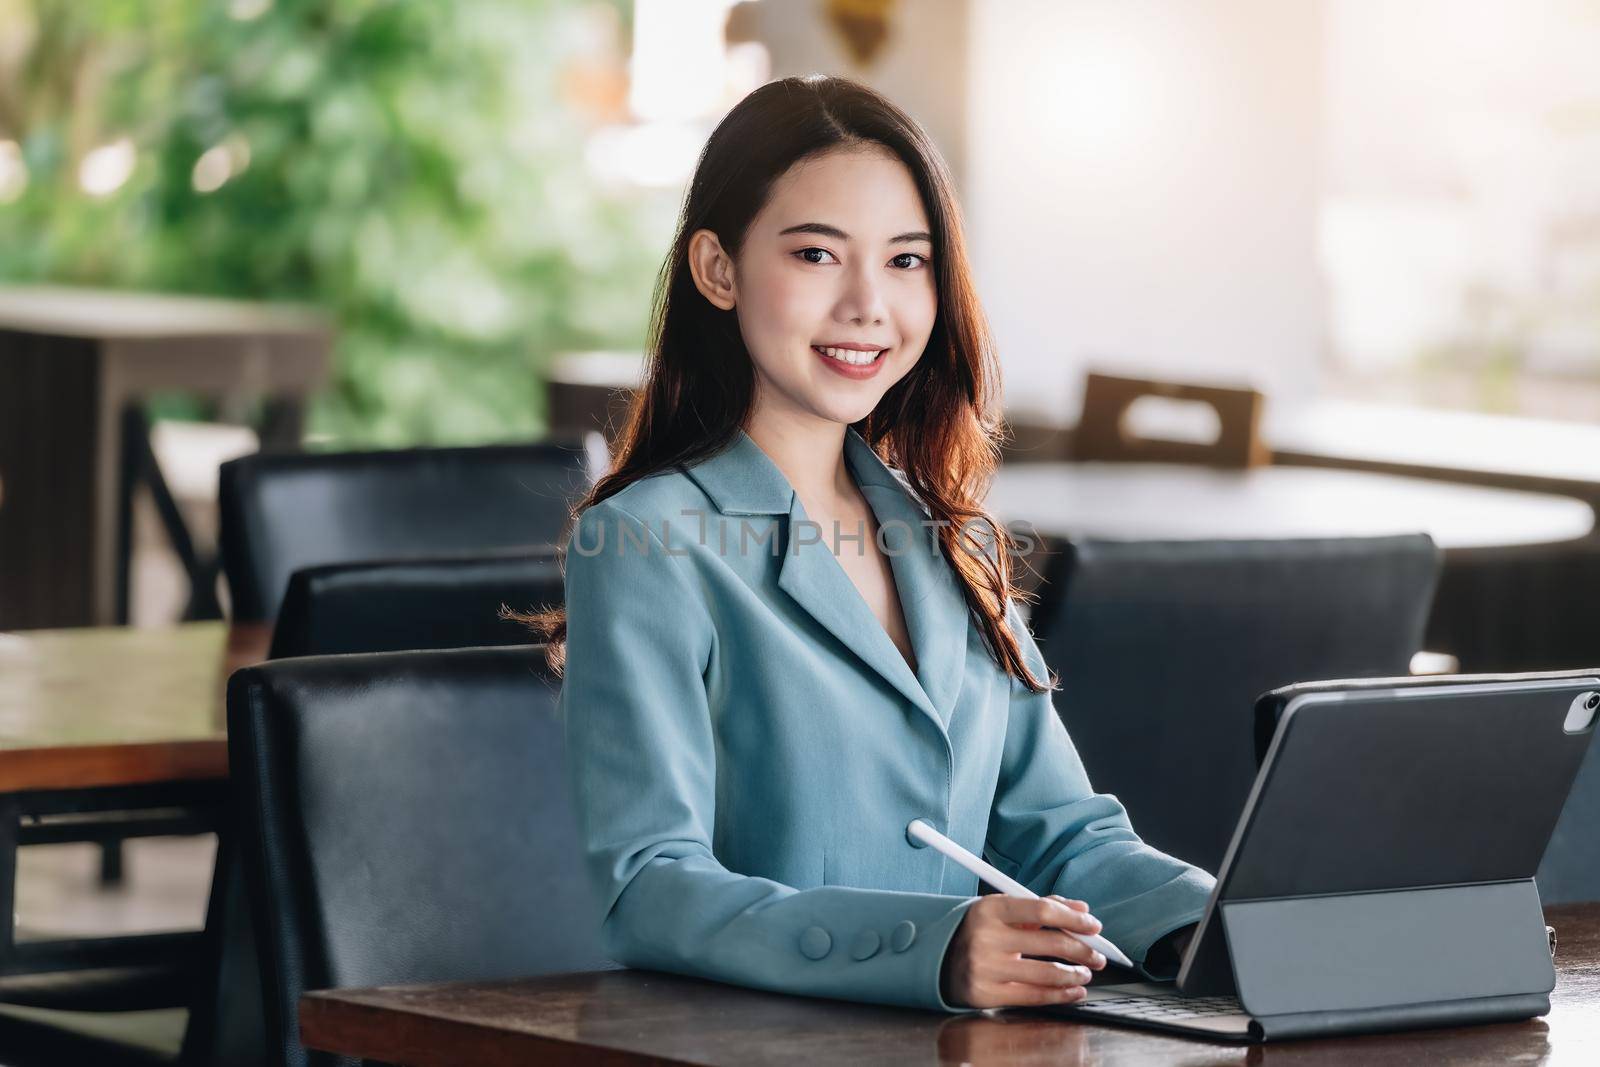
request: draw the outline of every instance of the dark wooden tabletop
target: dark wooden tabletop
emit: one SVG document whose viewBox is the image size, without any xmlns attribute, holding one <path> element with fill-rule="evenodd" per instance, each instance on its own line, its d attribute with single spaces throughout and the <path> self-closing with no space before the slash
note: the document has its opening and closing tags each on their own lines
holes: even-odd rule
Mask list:
<svg viewBox="0 0 1600 1067">
<path fill-rule="evenodd" d="M 310 1048 L 420 1067 L 475 1067 L 574 1062 L 614 1064 L 674 1063 L 718 1065 L 848 1063 L 874 1064 L 1129 1065 L 1360 1064 L 1364 1067 L 1419 1064 L 1594 1064 L 1600 1045 L 1600 903 L 1549 907 L 1546 920 L 1558 930 L 1558 979 L 1549 1016 L 1516 1023 L 1249 1047 L 1175 1038 L 1133 1029 L 1085 1024 L 1026 1010 L 953 1015 L 779 995 L 647 971 L 600 972 L 512 981 L 311 993 L 301 1000 L 301 1040 Z"/>
<path fill-rule="evenodd" d="M 0 790 L 83 788 L 226 777 L 227 771 L 224 700 L 226 679 L 232 670 L 264 659 L 270 640 L 270 628 L 252 625 L 232 627 L 216 622 L 147 629 L 118 627 L 46 630 L 0 633 Z"/>
</svg>

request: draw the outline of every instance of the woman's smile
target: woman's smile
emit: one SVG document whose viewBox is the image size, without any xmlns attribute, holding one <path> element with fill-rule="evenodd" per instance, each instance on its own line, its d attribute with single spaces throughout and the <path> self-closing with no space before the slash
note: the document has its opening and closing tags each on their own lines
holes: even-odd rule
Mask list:
<svg viewBox="0 0 1600 1067">
<path fill-rule="evenodd" d="M 884 363 L 888 349 L 863 348 L 854 344 L 847 346 L 828 346 L 812 345 L 812 349 L 831 370 L 844 377 L 854 380 L 870 379 L 878 373 Z"/>
</svg>

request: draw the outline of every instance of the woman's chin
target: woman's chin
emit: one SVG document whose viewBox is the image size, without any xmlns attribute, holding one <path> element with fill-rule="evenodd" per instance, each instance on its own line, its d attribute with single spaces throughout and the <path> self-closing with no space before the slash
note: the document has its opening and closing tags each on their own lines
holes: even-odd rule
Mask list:
<svg viewBox="0 0 1600 1067">
<path fill-rule="evenodd" d="M 836 398 L 819 398 L 817 402 L 811 405 L 813 412 L 822 418 L 847 426 L 858 422 L 870 415 L 880 398 L 875 396 L 868 402 L 861 398 L 851 398 L 847 401 Z"/>
</svg>

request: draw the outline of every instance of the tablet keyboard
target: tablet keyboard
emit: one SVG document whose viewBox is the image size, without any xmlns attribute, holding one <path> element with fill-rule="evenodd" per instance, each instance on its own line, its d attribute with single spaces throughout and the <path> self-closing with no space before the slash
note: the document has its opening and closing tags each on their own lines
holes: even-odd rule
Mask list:
<svg viewBox="0 0 1600 1067">
<path fill-rule="evenodd" d="M 1177 1021 L 1215 1016 L 1245 1014 L 1241 1003 L 1234 997 L 1129 996 L 1125 997 L 1110 997 L 1084 1002 L 1073 1006 L 1076 1011 L 1104 1013 L 1119 1017 L 1155 1021 Z"/>
</svg>

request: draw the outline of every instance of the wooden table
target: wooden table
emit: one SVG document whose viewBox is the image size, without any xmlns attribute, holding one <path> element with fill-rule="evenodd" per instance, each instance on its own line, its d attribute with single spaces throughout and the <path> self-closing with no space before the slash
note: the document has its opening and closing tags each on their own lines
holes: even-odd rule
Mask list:
<svg viewBox="0 0 1600 1067">
<path fill-rule="evenodd" d="M 1480 484 L 1506 486 L 1561 493 L 1600 503 L 1600 427 L 1581 422 L 1324 400 L 1311 405 L 1269 406 L 1263 432 L 1277 463 L 1337 467 L 1419 475 Z"/>
<path fill-rule="evenodd" d="M 332 334 L 324 318 L 303 308 L 165 295 L 40 287 L 0 287 L 0 466 L 7 496 L 0 514 L 0 629 L 101 625 L 126 621 L 127 563 L 131 496 L 136 483 L 149 485 L 175 548 L 208 605 L 214 568 L 197 558 L 150 451 L 141 402 L 156 391 L 182 391 L 235 403 L 261 396 L 268 401 L 263 443 L 287 448 L 299 445 L 301 405 L 326 375 Z"/>
<path fill-rule="evenodd" d="M 224 779 L 227 774 L 224 695 L 226 679 L 233 669 L 263 660 L 270 640 L 270 628 L 209 622 L 154 629 L 114 627 L 0 633 L 0 792 L 125 786 L 186 780 Z"/>
<path fill-rule="evenodd" d="M 1443 549 L 1494 548 L 1574 541 L 1591 533 L 1595 514 L 1585 502 L 1567 497 L 1354 471 L 1274 466 L 1240 471 L 1160 464 L 1047 462 L 1003 464 L 995 479 L 986 504 L 1003 522 L 1033 529 L 1048 539 L 1087 537 L 1114 539 L 1234 539 L 1359 536 L 1427 532 Z"/>
<path fill-rule="evenodd" d="M 301 1041 L 309 1048 L 419 1067 L 482 1067 L 579 1062 L 730 1065 L 761 1064 L 1092 1064 L 1102 1067 L 1141 1064 L 1213 1065 L 1270 1063 L 1384 1066 L 1420 1063 L 1590 1065 L 1600 1044 L 1600 903 L 1547 908 L 1547 921 L 1558 929 L 1558 979 L 1549 1016 L 1520 1023 L 1244 1047 L 1175 1038 L 1137 1030 L 1080 1023 L 1025 1010 L 955 1015 L 792 997 L 646 971 L 599 972 L 511 981 L 310 993 L 301 1000 Z"/>
<path fill-rule="evenodd" d="M 1266 404 L 1260 433 L 1274 464 L 1373 471 L 1576 496 L 1600 507 L 1600 426 L 1583 422 L 1420 407 L 1396 403 L 1369 403 L 1332 399 Z M 1022 408 L 1007 413 L 1016 439 L 1007 446 L 1012 455 L 1023 462 L 1061 460 L 1071 457 L 1076 428 L 1043 410 Z M 1185 436 L 1171 416 L 1151 432 Z"/>
<path fill-rule="evenodd" d="M 182 932 L 88 939 L 15 941 L 13 901 L 17 849 L 23 845 L 86 840 L 112 840 L 155 833 L 202 832 L 219 828 L 227 794 L 227 758 L 224 700 L 226 679 L 233 669 L 264 659 L 270 639 L 269 627 L 195 623 L 160 629 L 111 628 L 0 633 L 0 976 L 99 966 L 164 962 L 197 948 L 199 934 Z"/>
</svg>

